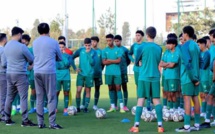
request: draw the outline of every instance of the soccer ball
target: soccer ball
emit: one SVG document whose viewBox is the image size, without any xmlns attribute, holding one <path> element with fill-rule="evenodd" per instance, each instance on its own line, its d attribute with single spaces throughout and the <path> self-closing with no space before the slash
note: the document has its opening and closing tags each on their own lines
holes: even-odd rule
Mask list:
<svg viewBox="0 0 215 134">
<path fill-rule="evenodd" d="M 106 117 L 106 111 L 104 109 L 100 108 L 98 110 L 97 109 L 95 113 L 96 117 L 96 118 L 101 119 L 107 118 Z"/>
<path fill-rule="evenodd" d="M 146 122 L 150 122 L 156 119 L 155 118 L 155 117 L 153 113 L 149 112 L 143 112 L 141 118 Z"/>
<path fill-rule="evenodd" d="M 163 113 L 163 119 L 164 121 L 168 121 L 172 120 L 172 116 L 170 112 L 167 112 Z"/>
<path fill-rule="evenodd" d="M 162 111 L 164 113 L 168 112 L 169 110 L 167 108 L 163 108 Z"/>
<path fill-rule="evenodd" d="M 175 111 L 173 115 L 173 121 L 175 122 L 179 122 L 179 118 L 180 114 L 178 111 Z"/>
<path fill-rule="evenodd" d="M 148 111 L 146 107 L 143 107 L 142 111 L 143 110 L 144 111 Z"/>
<path fill-rule="evenodd" d="M 151 112 L 154 116 L 156 119 L 157 117 L 156 110 L 154 108 Z"/>
<path fill-rule="evenodd" d="M 136 106 L 133 106 L 131 110 L 132 115 L 135 115 L 136 111 Z"/>
<path fill-rule="evenodd" d="M 74 106 L 69 106 L 67 109 L 68 115 L 76 115 L 77 113 L 77 108 Z"/>
</svg>

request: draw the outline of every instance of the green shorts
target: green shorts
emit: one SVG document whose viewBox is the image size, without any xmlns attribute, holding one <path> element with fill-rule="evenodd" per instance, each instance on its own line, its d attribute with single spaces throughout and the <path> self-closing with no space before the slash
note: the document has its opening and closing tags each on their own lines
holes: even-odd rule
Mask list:
<svg viewBox="0 0 215 134">
<path fill-rule="evenodd" d="M 164 80 L 164 91 L 170 92 L 174 92 L 179 91 L 179 80 L 173 79 L 166 79 L 168 80 Z"/>
<path fill-rule="evenodd" d="M 159 80 L 158 82 L 151 82 L 139 80 L 138 83 L 138 89 L 137 94 L 138 98 L 160 98 L 160 84 Z"/>
<path fill-rule="evenodd" d="M 121 75 L 105 75 L 105 84 L 108 85 L 121 85 L 122 81 L 121 79 Z"/>
<path fill-rule="evenodd" d="M 128 83 L 128 75 L 126 74 L 121 74 L 121 77 L 122 83 Z"/>
<path fill-rule="evenodd" d="M 207 93 L 210 91 L 210 86 L 209 81 L 203 81 L 205 82 L 200 82 L 200 84 L 199 88 L 200 92 Z"/>
<path fill-rule="evenodd" d="M 77 75 L 76 86 L 88 87 L 89 88 L 93 87 L 93 77 L 91 76 L 83 76 L 79 74 Z"/>
<path fill-rule="evenodd" d="M 215 83 L 213 83 L 210 89 L 209 94 L 215 96 Z"/>
<path fill-rule="evenodd" d="M 134 70 L 134 77 L 136 86 L 138 86 L 138 84 L 139 72 L 135 72 Z"/>
<path fill-rule="evenodd" d="M 95 86 L 99 86 L 103 84 L 102 77 L 103 76 L 97 76 L 99 77 L 95 77 L 93 78 Z"/>
<path fill-rule="evenodd" d="M 57 83 L 57 91 L 61 91 L 61 90 L 63 86 L 63 91 L 70 91 L 71 87 L 71 81 L 69 80 L 58 80 Z"/>
<path fill-rule="evenodd" d="M 35 85 L 34 80 L 29 80 L 29 82 L 30 88 L 35 90 Z"/>
<path fill-rule="evenodd" d="M 182 95 L 191 96 L 198 96 L 199 92 L 199 86 L 196 86 L 192 83 L 188 83 L 184 85 L 181 85 L 182 93 Z"/>
</svg>

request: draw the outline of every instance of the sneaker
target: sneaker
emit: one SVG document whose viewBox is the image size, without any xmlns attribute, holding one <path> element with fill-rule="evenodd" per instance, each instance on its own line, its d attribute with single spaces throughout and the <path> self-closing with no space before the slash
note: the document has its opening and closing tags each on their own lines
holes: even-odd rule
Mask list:
<svg viewBox="0 0 215 134">
<path fill-rule="evenodd" d="M 84 110 L 85 106 L 84 108 L 84 105 L 81 105 L 80 108 L 82 110 Z"/>
<path fill-rule="evenodd" d="M 28 122 L 22 122 L 21 126 L 23 127 L 36 126 L 38 125 L 36 124 L 35 124 L 30 120 L 26 121 Z"/>
<path fill-rule="evenodd" d="M 7 126 L 13 125 L 15 122 L 10 119 L 8 120 L 5 121 L 5 122 Z"/>
<path fill-rule="evenodd" d="M 48 113 L 49 112 L 47 108 L 45 106 L 44 108 L 44 114 Z"/>
<path fill-rule="evenodd" d="M 77 113 L 81 112 L 80 108 L 77 108 Z"/>
<path fill-rule="evenodd" d="M 60 125 L 56 124 L 52 126 L 49 126 L 50 129 L 62 129 L 62 127 Z"/>
<path fill-rule="evenodd" d="M 200 127 L 201 128 L 210 128 L 210 126 L 211 128 L 210 123 L 205 122 L 201 124 Z"/>
<path fill-rule="evenodd" d="M 107 111 L 108 113 L 112 112 L 116 112 L 116 109 L 115 108 L 111 108 Z"/>
<path fill-rule="evenodd" d="M 191 131 L 189 127 L 188 129 L 184 128 L 184 126 L 175 130 L 177 132 L 190 132 Z"/>
<path fill-rule="evenodd" d="M 35 113 L 36 113 L 36 110 L 33 108 L 31 108 L 28 113 L 30 114 Z"/>
<path fill-rule="evenodd" d="M 39 127 L 37 128 L 41 129 L 46 128 L 46 125 L 45 124 L 41 124 L 37 126 Z"/>
<path fill-rule="evenodd" d="M 125 111 L 122 107 L 122 109 L 120 109 L 120 113 L 125 113 Z"/>
<path fill-rule="evenodd" d="M 93 107 L 93 111 L 94 109 L 96 111 L 98 108 L 95 104 Z"/>
<path fill-rule="evenodd" d="M 134 127 L 134 126 L 130 128 L 129 131 L 130 132 L 134 133 L 138 133 L 139 132 L 139 128 L 138 127 Z"/>
<path fill-rule="evenodd" d="M 162 127 L 158 127 L 158 133 L 163 133 L 164 132 L 164 128 Z"/>
<path fill-rule="evenodd" d="M 215 126 L 215 121 L 214 121 L 209 125 L 214 126 Z"/>
<path fill-rule="evenodd" d="M 200 130 L 199 125 L 197 128 L 195 125 L 191 127 L 190 130 L 193 131 L 199 131 Z"/>
<path fill-rule="evenodd" d="M 84 108 L 83 112 L 85 113 L 89 113 L 89 110 L 86 108 Z"/>
<path fill-rule="evenodd" d="M 123 107 L 124 111 L 128 112 L 129 110 L 127 106 L 125 106 Z"/>
<path fill-rule="evenodd" d="M 17 110 L 16 112 L 16 110 L 12 110 L 11 113 L 12 116 L 16 115 Z"/>
</svg>

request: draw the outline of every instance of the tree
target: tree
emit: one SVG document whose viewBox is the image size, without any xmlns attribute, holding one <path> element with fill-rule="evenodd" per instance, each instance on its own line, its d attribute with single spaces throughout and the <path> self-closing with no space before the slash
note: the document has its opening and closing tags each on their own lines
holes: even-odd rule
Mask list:
<svg viewBox="0 0 215 134">
<path fill-rule="evenodd" d="M 131 35 L 130 31 L 130 27 L 128 22 L 124 22 L 122 29 L 122 44 L 126 46 L 130 45 L 129 44 L 130 36 Z"/>
<path fill-rule="evenodd" d="M 55 21 L 57 20 L 52 20 L 50 24 L 50 36 L 55 39 L 59 39 L 57 38 L 61 35 L 62 31 L 61 31 L 59 22 Z"/>
<path fill-rule="evenodd" d="M 11 40 L 11 30 L 8 26 L 7 28 L 3 29 L 0 30 L 1 32 L 6 34 L 7 35 L 7 39 L 10 40 Z"/>
<path fill-rule="evenodd" d="M 33 22 L 33 27 L 30 32 L 31 38 L 31 42 L 30 45 L 34 39 L 35 40 L 38 36 L 39 38 L 39 34 L 37 28 L 40 23 L 39 19 L 35 19 L 34 24 Z"/>
<path fill-rule="evenodd" d="M 206 8 L 202 11 L 198 11 L 186 13 L 182 13 L 180 23 L 180 25 L 179 25 L 176 23 L 177 24 L 173 24 L 173 28 L 176 32 L 178 27 L 179 26 L 182 28 L 187 25 L 189 25 L 193 26 L 195 30 L 198 37 L 204 36 L 204 35 L 208 33 L 209 30 L 213 27 L 215 23 L 214 24 L 214 20 L 213 18 L 215 17 L 213 11 L 212 11 L 207 8 Z M 178 32 L 177 34 L 179 34 Z"/>
<path fill-rule="evenodd" d="M 106 47 L 106 40 L 105 36 L 106 34 L 105 29 L 101 28 L 98 36 L 100 41 L 99 42 L 99 48 L 103 48 L 102 49 Z"/>
<path fill-rule="evenodd" d="M 102 14 L 99 20 L 98 19 L 98 24 L 100 28 L 105 30 L 105 34 L 114 33 L 114 27 L 115 23 L 114 18 L 114 14 L 112 13 L 110 7 L 107 11 L 106 9 L 106 13 Z"/>
</svg>

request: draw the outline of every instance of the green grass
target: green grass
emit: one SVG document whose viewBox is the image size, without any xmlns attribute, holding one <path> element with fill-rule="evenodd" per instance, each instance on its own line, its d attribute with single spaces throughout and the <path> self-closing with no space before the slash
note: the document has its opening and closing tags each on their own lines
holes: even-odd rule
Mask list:
<svg viewBox="0 0 215 134">
<path fill-rule="evenodd" d="M 12 126 L 6 126 L 2 123 L 0 123 L 0 134 L 27 134 L 55 134 L 59 133 L 64 134 L 124 134 L 128 133 L 128 129 L 133 125 L 134 117 L 130 112 L 123 114 L 118 113 L 120 112 L 112 113 L 108 113 L 106 119 L 96 119 L 94 111 L 92 109 L 93 99 L 93 95 L 94 91 L 92 88 L 92 96 L 90 108 L 90 113 L 87 114 L 81 113 L 75 116 L 64 117 L 62 114 L 63 108 L 63 103 L 62 99 L 59 103 L 59 110 L 58 110 L 56 122 L 65 128 L 61 130 L 49 130 L 48 128 L 40 130 L 36 127 L 32 127 L 24 128 L 20 127 L 21 121 L 21 115 L 17 115 L 12 118 L 17 123 Z M 128 90 L 129 92 L 129 100 L 128 104 L 130 108 L 136 104 L 136 91 L 135 86 L 132 74 L 129 78 Z M 157 122 L 152 122 L 148 123 L 141 121 L 140 127 L 141 133 L 152 134 L 157 132 Z M 98 106 L 105 109 L 108 109 L 110 105 L 109 100 L 107 87 L 104 84 L 101 88 L 101 98 Z M 165 132 L 170 134 L 175 133 L 174 129 L 183 126 L 183 122 L 178 123 L 172 122 L 164 122 Z M 75 105 L 75 101 L 74 98 L 76 89 L 75 86 L 75 81 L 76 75 L 72 75 L 72 87 L 73 101 L 73 105 Z M 192 132 L 197 134 L 199 133 L 204 134 L 213 133 L 214 127 L 210 129 L 205 129 L 198 132 Z M 119 122 L 124 118 L 127 118 L 132 122 L 128 123 L 123 123 Z M 36 114 L 30 114 L 29 118 L 36 122 Z M 48 116 L 46 113 L 45 118 L 45 124 L 48 125 Z M 62 92 L 60 97 L 63 98 Z M 193 125 L 193 120 L 192 123 Z"/>
</svg>

